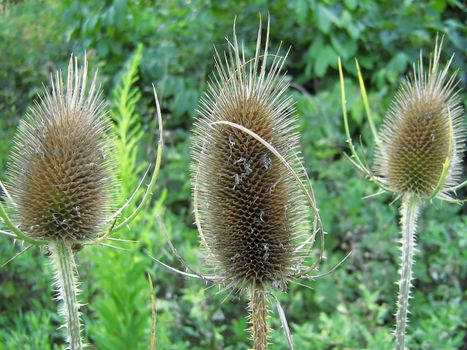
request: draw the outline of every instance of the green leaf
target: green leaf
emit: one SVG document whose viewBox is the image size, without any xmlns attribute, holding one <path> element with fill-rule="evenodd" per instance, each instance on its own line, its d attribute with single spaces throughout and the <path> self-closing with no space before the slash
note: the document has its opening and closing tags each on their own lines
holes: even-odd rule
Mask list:
<svg viewBox="0 0 467 350">
<path fill-rule="evenodd" d="M 173 96 L 180 93 L 185 90 L 185 82 L 183 78 L 182 77 L 174 76 L 170 76 L 166 81 L 163 87 L 163 92 L 165 97 Z"/>
<path fill-rule="evenodd" d="M 318 54 L 322 49 L 324 43 L 323 42 L 323 36 L 321 35 L 317 35 L 309 49 L 308 52 L 309 59 L 313 60 L 314 59 L 318 56 Z"/>
<path fill-rule="evenodd" d="M 334 49 L 335 49 L 339 56 L 342 56 L 343 60 L 346 60 L 353 57 L 357 51 L 358 46 L 356 42 L 352 40 L 347 39 L 347 40 L 340 41 L 336 35 L 331 35 L 331 43 Z"/>
<path fill-rule="evenodd" d="M 330 19 L 325 13 L 325 9 L 323 5 L 319 4 L 318 3 L 317 10 L 315 13 L 315 18 L 317 27 L 325 34 L 328 34 L 330 30 L 332 24 Z"/>
<path fill-rule="evenodd" d="M 328 66 L 330 65 L 334 65 L 337 60 L 338 55 L 336 53 L 331 46 L 327 45 L 317 52 L 317 54 L 315 64 L 315 73 L 318 77 L 322 77 L 326 74 Z"/>
<path fill-rule="evenodd" d="M 344 10 L 342 13 L 341 20 L 341 24 L 342 28 L 344 28 L 353 40 L 354 40 L 358 39 L 360 35 L 360 31 L 356 25 L 354 23 L 352 16 L 348 11 Z"/>
<path fill-rule="evenodd" d="M 316 23 L 318 27 L 323 33 L 328 34 L 329 34 L 332 24 L 339 26 L 341 25 L 341 21 L 332 11 L 321 4 L 317 5 L 316 19 Z"/>
<path fill-rule="evenodd" d="M 387 66 L 387 70 L 392 72 L 403 73 L 406 69 L 409 60 L 406 54 L 402 53 L 403 52 L 399 52 L 388 62 Z"/>
<path fill-rule="evenodd" d="M 109 52 L 109 48 L 108 44 L 106 40 L 100 40 L 97 45 L 97 50 L 100 56 L 103 57 L 107 56 L 108 52 Z"/>
<path fill-rule="evenodd" d="M 357 6 L 357 0 L 344 0 L 344 2 L 346 6 L 349 10 L 355 10 Z"/>
<path fill-rule="evenodd" d="M 297 23 L 301 25 L 305 25 L 308 17 L 308 9 L 309 11 L 307 0 L 297 0 L 295 3 L 295 12 Z"/>
<path fill-rule="evenodd" d="M 192 116 L 196 115 L 196 109 L 198 101 L 199 96 L 197 91 L 192 89 L 189 89 L 182 91 L 177 94 L 173 103 L 173 113 L 175 117 L 179 117 L 186 113 L 190 114 Z"/>
</svg>

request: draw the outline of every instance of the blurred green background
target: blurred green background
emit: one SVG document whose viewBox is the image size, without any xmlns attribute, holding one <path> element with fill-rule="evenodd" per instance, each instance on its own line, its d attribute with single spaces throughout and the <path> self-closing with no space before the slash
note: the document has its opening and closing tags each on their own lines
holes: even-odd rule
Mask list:
<svg viewBox="0 0 467 350">
<path fill-rule="evenodd" d="M 339 270 L 327 277 L 303 286 L 291 285 L 287 294 L 279 295 L 291 327 L 297 349 L 391 349 L 399 255 L 398 203 L 389 194 L 365 200 L 361 198 L 378 191 L 342 157 L 346 147 L 342 123 L 336 57 L 342 57 L 346 76 L 351 131 L 357 144 L 359 135 L 363 135 L 361 149 L 371 163 L 373 147 L 358 88 L 353 58 L 359 58 L 378 126 L 402 77 L 409 71 L 421 48 L 426 53 L 432 50 L 437 32 L 445 35 L 444 62 L 454 52 L 453 70 L 460 67 L 461 86 L 466 84 L 465 64 L 467 53 L 466 5 L 459 1 L 333 1 L 300 0 L 212 1 L 56 1 L 0 1 L 0 178 L 4 178 L 5 165 L 16 125 L 38 96 L 52 71 L 65 68 L 71 53 L 82 55 L 86 49 L 91 68 L 98 71 L 115 125 L 122 201 L 136 186 L 149 161 L 154 163 L 157 134 L 151 83 L 155 83 L 162 101 L 165 146 L 162 169 L 153 203 L 127 231 L 119 233 L 118 237 L 139 240 L 134 244 L 121 244 L 127 251 L 88 246 L 78 254 L 84 332 L 92 350 L 148 349 L 150 330 L 150 296 L 146 274 L 154 279 L 158 309 L 157 343 L 159 349 L 248 349 L 245 298 L 225 299 L 226 293 L 165 270 L 144 254 L 146 250 L 168 264 L 181 268 L 168 248 L 156 218 L 160 215 L 180 253 L 198 270 L 204 270 L 194 222 L 188 176 L 190 132 L 200 98 L 213 68 L 213 44 L 222 51 L 226 48 L 225 37 L 230 36 L 235 15 L 239 37 L 245 41 L 248 54 L 252 55 L 260 14 L 271 15 L 271 44 L 274 49 L 282 42 L 285 49 L 292 46 L 286 67 L 296 105 L 306 168 L 314 184 L 317 199 L 328 235 L 324 246 L 327 259 L 319 271 L 327 271 L 351 250 L 353 255 Z M 467 331 L 466 280 L 467 240 L 465 208 L 435 202 L 424 209 L 419 225 L 419 239 L 408 341 L 409 349 L 466 349 Z M 0 349 L 65 349 L 51 281 L 52 273 L 44 251 L 32 249 L 0 270 Z M 272 349 L 287 348 L 278 316 L 271 306 Z M 0 236 L 0 264 L 22 249 L 17 243 Z M 464 90 L 460 95 L 465 105 L 467 98 Z"/>
</svg>

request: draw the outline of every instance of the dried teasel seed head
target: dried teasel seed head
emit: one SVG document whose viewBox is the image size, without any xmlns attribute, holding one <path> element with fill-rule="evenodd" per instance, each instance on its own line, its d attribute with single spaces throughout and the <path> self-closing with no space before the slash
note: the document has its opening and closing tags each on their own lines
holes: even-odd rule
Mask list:
<svg viewBox="0 0 467 350">
<path fill-rule="evenodd" d="M 306 201 L 296 181 L 281 161 L 256 138 L 234 125 L 238 125 L 255 133 L 275 148 L 296 171 L 300 165 L 299 137 L 295 131 L 292 101 L 285 93 L 288 85 L 281 70 L 286 57 L 268 54 L 269 27 L 263 52 L 261 45 L 261 29 L 260 25 L 255 56 L 251 58 L 245 58 L 245 49 L 239 47 L 234 29 L 233 43 L 228 42 L 228 51 L 222 60 L 217 52 L 215 59 L 216 73 L 209 85 L 208 91 L 201 102 L 200 115 L 195 124 L 192 146 L 192 174 L 194 189 L 195 212 L 199 224 L 201 241 L 206 250 L 207 262 L 228 287 L 238 290 L 253 286 L 257 289 L 274 288 L 284 288 L 289 277 L 302 260 L 296 249 L 300 238 L 306 234 L 309 227 Z"/>
<path fill-rule="evenodd" d="M 91 239 L 102 229 L 107 217 L 111 183 L 110 160 L 111 147 L 107 133 L 108 125 L 102 93 L 96 84 L 96 74 L 88 88 L 87 73 L 87 63 L 85 57 L 82 67 L 78 68 L 77 57 L 70 57 L 66 86 L 59 71 L 51 80 L 51 91 L 45 88 L 45 95 L 30 110 L 26 118 L 20 124 L 9 161 L 7 175 L 8 179 L 7 186 L 13 201 L 14 218 L 18 226 L 32 238 L 46 240 L 66 240 L 77 243 Z"/>
<path fill-rule="evenodd" d="M 462 157 L 464 149 L 465 131 L 463 124 L 463 110 L 456 89 L 458 82 L 455 74 L 449 76 L 448 71 L 452 58 L 441 71 L 439 66 L 442 44 L 442 40 L 438 45 L 438 39 L 427 72 L 423 68 L 422 54 L 420 54 L 420 60 L 414 70 L 412 76 L 403 82 L 393 101 L 387 114 L 380 134 L 381 139 L 376 158 L 376 171 L 383 179 L 389 188 L 400 194 L 410 194 L 422 198 L 430 197 L 440 181 L 446 160 L 450 161 L 446 177 L 439 193 L 441 197 L 447 197 L 446 190 L 458 183 L 462 170 Z"/>
</svg>

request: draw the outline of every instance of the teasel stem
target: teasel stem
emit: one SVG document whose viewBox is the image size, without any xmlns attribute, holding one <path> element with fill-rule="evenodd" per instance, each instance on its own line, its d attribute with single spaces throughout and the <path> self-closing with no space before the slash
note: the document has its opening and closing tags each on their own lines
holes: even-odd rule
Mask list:
<svg viewBox="0 0 467 350">
<path fill-rule="evenodd" d="M 59 240 L 49 244 L 49 249 L 51 253 L 51 258 L 52 264 L 56 272 L 56 281 L 58 288 L 58 299 L 63 301 L 61 314 L 65 317 L 66 321 L 67 334 L 68 336 L 67 340 L 70 350 L 79 350 L 83 349 L 81 334 L 81 328 L 79 316 L 79 304 L 77 300 L 78 291 L 76 269 L 73 252 L 70 243 L 63 240 Z"/>
<path fill-rule="evenodd" d="M 407 325 L 407 317 L 412 277 L 413 256 L 416 243 L 415 241 L 416 225 L 420 209 L 420 204 L 419 199 L 410 195 L 404 195 L 401 210 L 401 218 L 402 232 L 401 247 L 402 255 L 400 272 L 401 276 L 399 283 L 399 292 L 397 304 L 396 325 L 396 350 L 404 350 L 406 323 Z"/>
<path fill-rule="evenodd" d="M 266 294 L 263 288 L 258 288 L 257 286 L 253 285 L 250 290 L 250 298 L 249 307 L 250 315 L 251 331 L 253 343 L 253 350 L 266 350 L 268 342 L 268 328 L 267 324 L 268 314 L 268 308 L 267 303 Z"/>
</svg>

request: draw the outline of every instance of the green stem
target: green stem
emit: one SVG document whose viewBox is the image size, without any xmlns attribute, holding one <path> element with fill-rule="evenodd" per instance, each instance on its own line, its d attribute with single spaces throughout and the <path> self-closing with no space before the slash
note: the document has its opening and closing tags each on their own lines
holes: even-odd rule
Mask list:
<svg viewBox="0 0 467 350">
<path fill-rule="evenodd" d="M 51 253 L 51 261 L 56 273 L 56 280 L 59 294 L 58 299 L 63 301 L 61 308 L 61 313 L 66 320 L 67 336 L 67 340 L 70 350 L 79 350 L 83 349 L 80 321 L 79 304 L 77 301 L 78 290 L 77 285 L 77 277 L 75 271 L 76 267 L 73 252 L 71 248 L 71 244 L 65 241 L 56 241 L 49 244 L 49 249 Z"/>
<path fill-rule="evenodd" d="M 250 299 L 249 306 L 250 316 L 251 330 L 253 341 L 253 350 L 266 350 L 268 342 L 268 325 L 267 327 L 268 311 L 267 302 L 265 292 L 262 288 L 258 288 L 252 285 L 250 292 Z"/>
<path fill-rule="evenodd" d="M 405 350 L 405 333 L 406 329 L 408 308 L 412 277 L 413 254 L 416 242 L 415 243 L 416 224 L 420 209 L 420 205 L 419 200 L 409 195 L 404 196 L 401 208 L 401 222 L 402 230 L 401 249 L 402 255 L 400 272 L 401 276 L 399 283 L 399 294 L 397 303 L 396 326 L 396 350 Z"/>
</svg>

